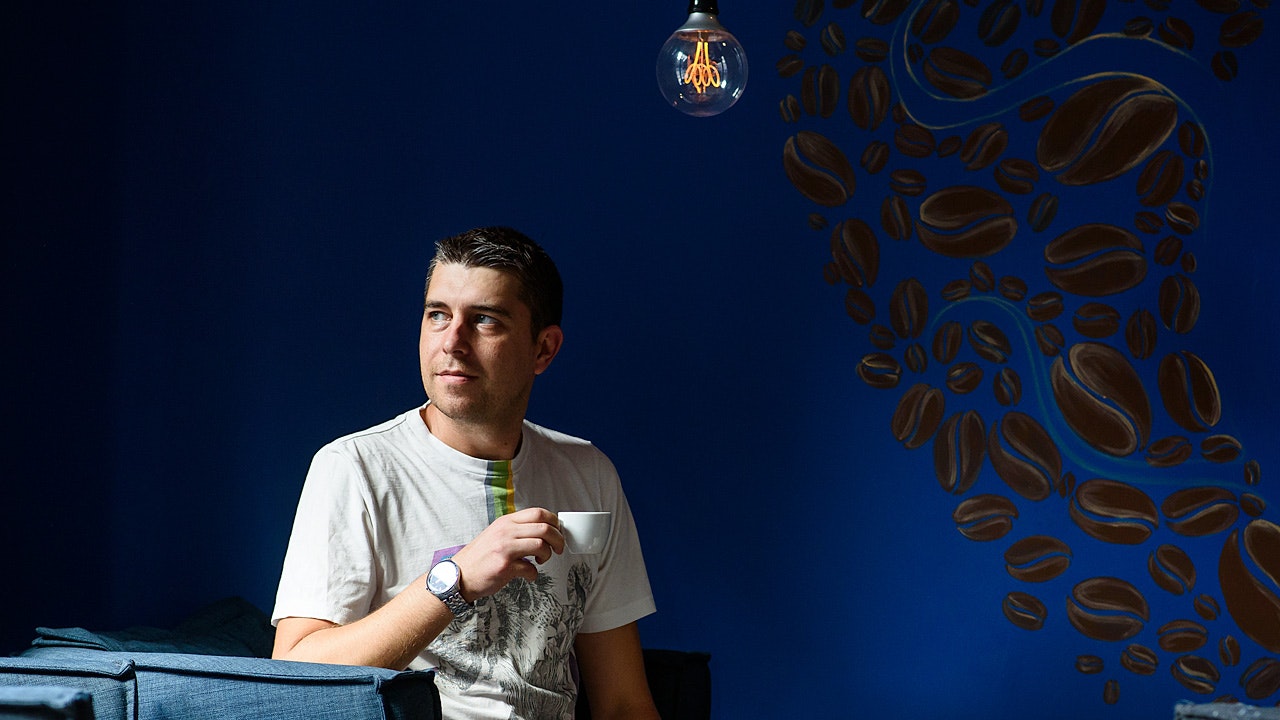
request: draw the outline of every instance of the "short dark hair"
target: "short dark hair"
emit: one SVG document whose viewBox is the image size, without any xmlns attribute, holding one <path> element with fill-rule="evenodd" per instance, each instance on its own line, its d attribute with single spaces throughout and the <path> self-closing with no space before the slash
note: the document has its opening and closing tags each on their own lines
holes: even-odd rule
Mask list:
<svg viewBox="0 0 1280 720">
<path fill-rule="evenodd" d="M 548 326 L 561 325 L 563 305 L 563 283 L 557 268 L 543 248 L 527 236 L 511 228 L 496 226 L 476 228 L 441 240 L 436 243 L 436 251 L 429 265 L 424 286 L 424 297 L 436 267 L 442 264 L 459 264 L 465 267 L 483 267 L 511 273 L 520 281 L 520 299 L 530 308 L 532 328 L 535 335 Z"/>
</svg>

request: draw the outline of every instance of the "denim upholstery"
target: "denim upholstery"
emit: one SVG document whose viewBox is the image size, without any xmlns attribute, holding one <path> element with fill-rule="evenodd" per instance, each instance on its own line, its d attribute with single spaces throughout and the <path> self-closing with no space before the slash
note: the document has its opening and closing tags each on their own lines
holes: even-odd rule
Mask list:
<svg viewBox="0 0 1280 720">
<path fill-rule="evenodd" d="M 64 686 L 91 693 L 96 718 L 146 719 L 246 719 L 270 718 L 318 720 L 439 720 L 439 701 L 431 672 L 398 672 L 375 668 L 302 663 L 253 658 L 173 653 L 131 653 L 67 647 L 39 647 L 14 658 L 0 659 L 0 686 Z"/>
<path fill-rule="evenodd" d="M 24 686 L 12 687 L 0 686 L 0 720 L 93 720 L 92 698 L 88 693 L 72 688 L 53 686 Z"/>
<path fill-rule="evenodd" d="M 91 694 L 96 718 L 136 718 L 136 687 L 132 665 L 121 657 L 94 651 L 80 651 L 80 657 L 44 660 L 22 657 L 0 659 L 0 686 L 57 686 L 73 688 Z"/>
<path fill-rule="evenodd" d="M 359 720 L 439 720 L 440 706 L 432 672 L 398 672 L 382 669 L 269 660 L 275 631 L 264 612 L 241 598 L 231 597 L 209 604 L 173 628 L 136 627 L 118 631 L 94 632 L 81 628 L 39 629 L 32 646 L 16 658 L 0 658 L 0 687 L 56 686 L 90 693 L 95 719 L 152 720 L 293 718 Z"/>
</svg>

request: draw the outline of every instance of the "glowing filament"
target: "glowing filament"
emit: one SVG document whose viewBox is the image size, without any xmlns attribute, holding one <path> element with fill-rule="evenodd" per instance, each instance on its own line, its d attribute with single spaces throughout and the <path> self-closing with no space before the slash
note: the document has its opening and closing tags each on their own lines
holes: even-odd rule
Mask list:
<svg viewBox="0 0 1280 720">
<path fill-rule="evenodd" d="M 721 80 L 718 67 L 710 61 L 708 42 L 703 40 L 698 40 L 694 58 L 689 63 L 684 73 L 683 80 L 684 84 L 692 84 L 697 93 L 702 93 L 708 87 L 721 87 Z"/>
</svg>

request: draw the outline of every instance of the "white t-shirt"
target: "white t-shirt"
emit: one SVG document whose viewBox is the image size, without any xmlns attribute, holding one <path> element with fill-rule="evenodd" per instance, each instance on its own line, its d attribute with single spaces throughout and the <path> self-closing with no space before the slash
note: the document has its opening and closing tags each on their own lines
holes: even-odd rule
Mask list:
<svg viewBox="0 0 1280 720">
<path fill-rule="evenodd" d="M 462 548 L 499 516 L 530 506 L 554 511 L 611 510 L 613 528 L 605 550 L 599 555 L 560 554 L 539 567 L 538 581 L 515 580 L 494 596 L 478 599 L 475 612 L 455 621 L 410 665 L 415 669 L 435 668 L 445 718 L 572 718 L 576 689 L 569 662 L 576 633 L 611 630 L 650 614 L 655 608 L 634 522 L 612 462 L 590 443 L 525 422 L 520 450 L 512 461 L 484 461 L 462 454 L 431 435 L 415 408 L 392 420 L 327 444 L 315 455 L 301 495 L 273 613 L 273 623 L 284 617 L 308 617 L 346 625 L 381 607 L 437 562 Z"/>
</svg>

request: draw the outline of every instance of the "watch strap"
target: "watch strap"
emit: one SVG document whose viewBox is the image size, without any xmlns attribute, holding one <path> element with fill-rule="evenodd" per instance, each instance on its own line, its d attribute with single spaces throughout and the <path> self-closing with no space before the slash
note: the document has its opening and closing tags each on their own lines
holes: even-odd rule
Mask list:
<svg viewBox="0 0 1280 720">
<path fill-rule="evenodd" d="M 455 617 L 462 617 L 470 613 L 475 607 L 471 604 L 466 602 L 457 587 L 436 596 L 445 604 Z"/>
</svg>

